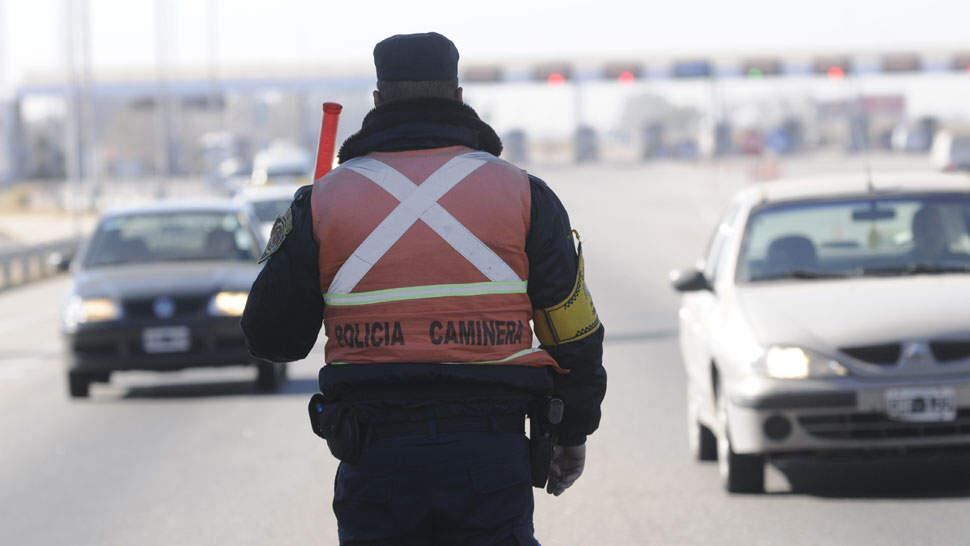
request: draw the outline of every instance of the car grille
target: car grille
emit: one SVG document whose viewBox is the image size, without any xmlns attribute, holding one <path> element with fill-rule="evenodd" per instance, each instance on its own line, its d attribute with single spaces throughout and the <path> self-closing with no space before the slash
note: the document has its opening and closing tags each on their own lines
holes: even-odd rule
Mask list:
<svg viewBox="0 0 970 546">
<path fill-rule="evenodd" d="M 970 341 L 935 341 L 930 343 L 930 348 L 936 360 L 941 363 L 953 362 L 970 358 Z"/>
<path fill-rule="evenodd" d="M 188 349 L 184 351 L 170 352 L 149 352 L 145 350 L 143 344 L 140 342 L 133 342 L 128 346 L 132 354 L 142 357 L 147 357 L 152 358 L 172 356 L 183 356 L 198 353 L 204 348 L 197 338 L 191 338 Z"/>
<path fill-rule="evenodd" d="M 884 344 L 844 348 L 841 351 L 857 359 L 868 363 L 885 366 L 895 365 L 899 360 L 901 352 L 901 344 L 897 343 Z"/>
<path fill-rule="evenodd" d="M 175 311 L 172 318 L 182 318 L 196 316 L 200 315 L 206 311 L 210 297 L 209 295 L 194 295 L 190 296 L 176 296 L 171 298 L 175 305 Z M 145 298 L 127 300 L 123 303 L 125 316 L 130 318 L 143 319 L 149 318 L 154 319 L 158 318 L 155 314 L 153 308 L 154 303 L 157 297 Z"/>
<path fill-rule="evenodd" d="M 116 341 L 110 340 L 98 340 L 94 341 L 82 340 L 76 340 L 74 347 L 74 351 L 81 356 L 93 357 L 100 356 L 110 356 L 118 353 L 118 345 Z"/>
<path fill-rule="evenodd" d="M 885 413 L 855 413 L 803 416 L 798 418 L 799 424 L 810 434 L 823 439 L 842 440 L 887 439 L 934 437 L 970 434 L 970 410 L 959 410 L 955 421 L 936 423 L 912 423 L 895 421 L 888 418 Z"/>
</svg>

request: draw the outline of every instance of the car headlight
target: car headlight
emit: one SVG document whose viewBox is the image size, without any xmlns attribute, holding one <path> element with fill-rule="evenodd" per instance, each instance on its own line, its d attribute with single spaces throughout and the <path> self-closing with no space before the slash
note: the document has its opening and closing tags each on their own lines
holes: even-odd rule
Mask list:
<svg viewBox="0 0 970 546">
<path fill-rule="evenodd" d="M 779 379 L 803 379 L 811 377 L 819 377 L 842 376 L 848 375 L 848 370 L 837 361 L 801 347 L 789 346 L 772 346 L 767 349 L 759 361 L 757 368 L 769 377 Z"/>
<path fill-rule="evenodd" d="M 64 323 L 67 331 L 73 331 L 81 324 L 112 321 L 119 319 L 121 315 L 121 309 L 114 301 L 108 298 L 83 298 L 75 296 L 69 301 L 64 314 Z"/>
<path fill-rule="evenodd" d="M 211 300 L 208 308 L 210 314 L 220 316 L 230 316 L 237 317 L 242 315 L 244 311 L 248 297 L 248 292 L 223 291 L 216 294 Z"/>
</svg>

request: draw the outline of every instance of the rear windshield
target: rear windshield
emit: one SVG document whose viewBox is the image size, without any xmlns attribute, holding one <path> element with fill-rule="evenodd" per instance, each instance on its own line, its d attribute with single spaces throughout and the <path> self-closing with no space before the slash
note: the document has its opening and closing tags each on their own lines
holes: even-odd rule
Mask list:
<svg viewBox="0 0 970 546">
<path fill-rule="evenodd" d="M 307 177 L 307 170 L 305 166 L 301 165 L 281 165 L 279 166 L 271 166 L 266 169 L 267 176 L 272 177 Z"/>
<path fill-rule="evenodd" d="M 962 165 L 965 164 L 970 163 L 970 136 L 960 136 L 953 139 L 951 151 L 951 160 Z"/>
<path fill-rule="evenodd" d="M 970 270 L 970 194 L 933 194 L 830 201 L 798 202 L 767 206 L 754 211 L 748 221 L 737 276 L 739 282 L 754 282 L 778 279 L 798 279 L 938 273 L 965 273 Z"/>
<path fill-rule="evenodd" d="M 218 212 L 172 212 L 123 216 L 108 218 L 100 224 L 92 239 L 84 261 L 84 266 L 90 268 L 125 264 L 221 260 L 226 261 L 254 261 L 258 256 L 255 241 L 234 213 Z"/>
<path fill-rule="evenodd" d="M 292 202 L 292 198 L 282 198 L 278 200 L 268 200 L 254 201 L 252 204 L 254 214 L 259 222 L 264 223 L 274 222 L 276 218 L 285 213 Z"/>
</svg>

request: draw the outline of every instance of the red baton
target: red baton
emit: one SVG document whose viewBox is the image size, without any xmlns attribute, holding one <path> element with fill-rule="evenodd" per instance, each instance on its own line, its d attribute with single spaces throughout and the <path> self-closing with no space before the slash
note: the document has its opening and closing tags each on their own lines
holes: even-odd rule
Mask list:
<svg viewBox="0 0 970 546">
<path fill-rule="evenodd" d="M 338 103 L 327 102 L 323 104 L 323 115 L 315 169 L 314 180 L 318 180 L 329 172 L 332 168 L 334 157 L 336 136 L 339 118 L 343 106 Z"/>
</svg>

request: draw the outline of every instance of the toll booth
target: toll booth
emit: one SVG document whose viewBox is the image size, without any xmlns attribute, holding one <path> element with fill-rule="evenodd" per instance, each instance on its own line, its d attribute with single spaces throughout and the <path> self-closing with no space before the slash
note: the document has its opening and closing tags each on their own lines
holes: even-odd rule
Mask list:
<svg viewBox="0 0 970 546">
<path fill-rule="evenodd" d="M 521 129 L 512 129 L 503 135 L 502 139 L 503 143 L 503 148 L 502 157 L 513 164 L 527 163 L 529 159 L 529 154 L 527 136 L 526 132 Z"/>
<path fill-rule="evenodd" d="M 581 126 L 576 129 L 574 136 L 574 160 L 578 163 L 593 162 L 599 160 L 599 151 L 598 138 L 595 129 L 589 126 Z"/>
<path fill-rule="evenodd" d="M 640 155 L 643 160 L 650 160 L 662 157 L 664 142 L 664 128 L 662 124 L 654 122 L 645 124 L 642 128 L 642 134 L 640 151 Z"/>
<path fill-rule="evenodd" d="M 14 100 L 2 100 L 0 104 L 0 185 L 6 185 L 22 178 L 23 158 L 20 111 L 19 102 Z"/>
</svg>

